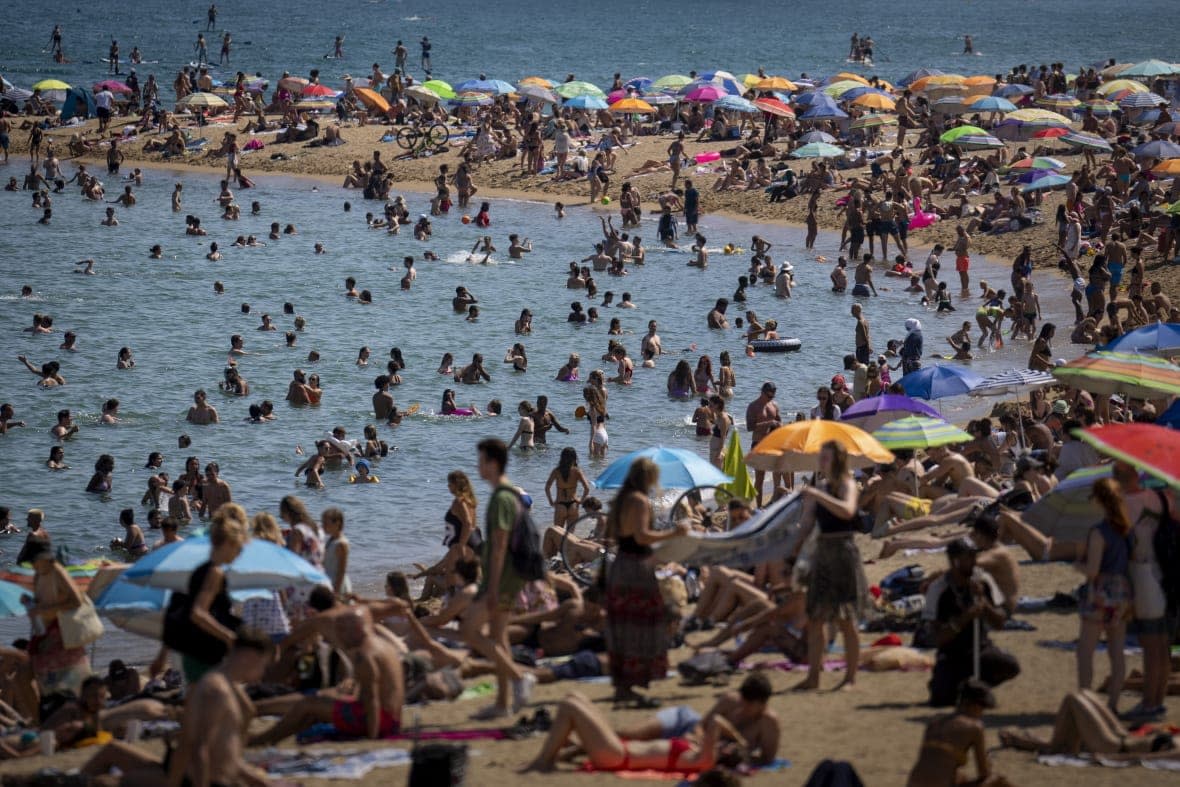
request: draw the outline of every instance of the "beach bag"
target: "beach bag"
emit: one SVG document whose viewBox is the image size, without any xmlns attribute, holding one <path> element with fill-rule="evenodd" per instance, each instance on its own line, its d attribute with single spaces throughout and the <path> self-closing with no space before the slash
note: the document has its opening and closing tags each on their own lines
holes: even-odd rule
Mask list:
<svg viewBox="0 0 1180 787">
<path fill-rule="evenodd" d="M 546 561 L 542 548 L 542 535 L 531 515 L 529 509 L 518 491 L 512 490 L 517 499 L 517 516 L 509 536 L 508 551 L 512 566 L 517 576 L 527 582 L 542 579 L 546 576 Z"/>
<path fill-rule="evenodd" d="M 1180 524 L 1171 511 L 1167 496 L 1162 491 L 1157 490 L 1161 506 L 1161 515 L 1153 540 L 1153 547 L 1162 576 L 1159 583 L 1162 588 L 1167 609 L 1174 611 L 1180 607 Z"/>
<path fill-rule="evenodd" d="M 734 672 L 734 668 L 728 661 L 724 653 L 717 651 L 700 653 L 679 664 L 677 668 L 684 681 L 690 685 L 702 685 L 718 679 L 723 680 Z"/>
<path fill-rule="evenodd" d="M 84 647 L 98 640 L 104 632 L 104 627 L 91 600 L 83 595 L 81 604 L 73 610 L 59 612 L 58 617 L 63 643 L 67 649 Z"/>
<path fill-rule="evenodd" d="M 411 752 L 411 763 L 408 787 L 462 787 L 465 783 L 468 749 L 466 744 L 442 742 L 434 742 L 425 744 L 416 744 Z"/>
</svg>

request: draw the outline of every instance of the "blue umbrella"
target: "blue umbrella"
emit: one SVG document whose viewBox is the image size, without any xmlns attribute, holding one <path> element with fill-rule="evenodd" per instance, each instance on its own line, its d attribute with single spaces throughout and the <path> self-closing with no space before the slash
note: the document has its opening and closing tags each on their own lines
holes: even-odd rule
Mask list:
<svg viewBox="0 0 1180 787">
<path fill-rule="evenodd" d="M 795 102 L 797 106 L 810 106 L 816 102 L 825 102 L 835 107 L 836 102 L 828 95 L 820 91 L 802 93 L 795 97 Z"/>
<path fill-rule="evenodd" d="M 819 142 L 831 144 L 835 144 L 839 141 L 833 136 L 826 132 L 816 130 L 803 134 L 799 139 L 800 142 L 807 144 Z"/>
<path fill-rule="evenodd" d="M 99 614 L 107 618 L 120 628 L 139 635 L 159 640 L 162 636 L 163 616 L 171 595 L 171 591 L 158 588 L 141 586 L 128 580 L 125 571 L 100 594 L 94 603 Z M 236 591 L 230 594 L 234 600 L 240 602 L 253 598 L 269 595 L 271 591 L 256 591 Z"/>
<path fill-rule="evenodd" d="M 1008 112 L 1016 110 L 1016 105 L 1007 99 L 1001 96 L 985 96 L 976 100 L 967 107 L 972 111 L 993 111 Z"/>
<path fill-rule="evenodd" d="M 269 541 L 254 539 L 247 542 L 238 558 L 226 568 L 227 583 L 232 590 L 285 588 L 292 586 L 309 586 L 329 584 L 328 576 L 294 553 Z M 189 576 L 195 569 L 209 559 L 211 547 L 208 537 L 202 536 L 188 539 L 156 550 L 143 557 L 122 575 L 129 581 L 141 585 L 172 590 L 187 591 Z"/>
<path fill-rule="evenodd" d="M 1057 174 L 1056 170 L 1050 169 L 1035 169 L 1023 173 L 1018 176 L 1016 182 L 1026 184 L 1031 183 L 1049 175 Z"/>
<path fill-rule="evenodd" d="M 1035 91 L 1032 87 L 1021 84 L 1006 84 L 997 89 L 994 94 L 1001 97 L 1010 99 L 1023 97 L 1031 94 Z"/>
<path fill-rule="evenodd" d="M 728 95 L 713 103 L 713 108 L 743 113 L 757 113 L 761 111 L 750 101 L 737 95 Z"/>
<path fill-rule="evenodd" d="M 627 81 L 624 85 L 624 89 L 633 90 L 642 93 L 650 90 L 653 82 L 650 78 L 644 77 L 636 77 Z"/>
<path fill-rule="evenodd" d="M 981 382 L 981 378 L 966 368 L 957 365 L 946 364 L 921 368 L 902 377 L 899 381 L 908 396 L 919 399 L 934 400 L 947 397 L 965 394 Z"/>
<path fill-rule="evenodd" d="M 26 588 L 14 583 L 0 580 L 0 618 L 23 616 L 27 613 L 27 609 L 21 602 L 21 596 L 32 595 Z"/>
<path fill-rule="evenodd" d="M 453 86 L 453 88 L 456 94 L 464 92 L 477 92 L 486 93 L 494 95 L 504 95 L 516 92 L 516 88 L 512 85 L 502 80 L 489 79 L 470 79 Z"/>
<path fill-rule="evenodd" d="M 1146 158 L 1167 159 L 1180 157 L 1180 145 L 1163 140 L 1153 140 L 1136 147 L 1131 150 L 1132 155 L 1137 158 Z"/>
<path fill-rule="evenodd" d="M 1180 397 L 1176 401 L 1157 417 L 1155 423 L 1170 428 L 1176 429 L 1180 428 Z"/>
<path fill-rule="evenodd" d="M 841 420 L 848 421 L 865 431 L 871 432 L 892 421 L 913 415 L 941 418 L 940 414 L 935 409 L 924 403 L 908 396 L 889 394 L 867 397 L 855 403 L 842 413 Z"/>
<path fill-rule="evenodd" d="M 1157 322 L 1126 333 L 1098 350 L 1137 354 L 1148 354 L 1168 355 L 1180 349 L 1180 323 L 1161 323 Z"/>
<path fill-rule="evenodd" d="M 840 101 L 848 101 L 853 100 L 867 94 L 878 94 L 892 97 L 889 93 L 881 89 L 868 86 L 861 86 L 852 88 L 839 94 Z"/>
<path fill-rule="evenodd" d="M 1162 104 L 1167 104 L 1168 100 L 1153 92 L 1146 92 L 1142 93 L 1133 93 L 1126 96 L 1118 102 L 1120 108 L 1124 109 L 1144 109 L 1155 108 Z"/>
<path fill-rule="evenodd" d="M 565 101 L 564 106 L 583 109 L 591 109 L 593 110 L 606 109 L 608 105 L 604 99 L 590 95 L 579 95 Z"/>
<path fill-rule="evenodd" d="M 844 155 L 845 150 L 832 144 L 821 142 L 814 142 L 802 146 L 793 151 L 790 155 L 796 158 L 829 158 L 838 157 Z"/>
<path fill-rule="evenodd" d="M 1071 176 L 1058 174 L 1048 174 L 1026 185 L 1022 188 L 1022 192 L 1030 192 L 1044 190 L 1061 187 L 1071 182 Z"/>
<path fill-rule="evenodd" d="M 640 458 L 648 458 L 656 464 L 660 471 L 660 486 L 669 489 L 687 489 L 699 486 L 715 485 L 730 482 L 732 478 L 698 455 L 687 450 L 657 446 L 628 453 L 616 460 L 594 480 L 595 486 L 604 489 L 621 488 L 633 462 Z"/>
<path fill-rule="evenodd" d="M 801 119 L 836 119 L 849 117 L 848 114 L 834 105 L 829 105 L 819 102 L 814 102 L 803 114 L 798 116 Z"/>
</svg>

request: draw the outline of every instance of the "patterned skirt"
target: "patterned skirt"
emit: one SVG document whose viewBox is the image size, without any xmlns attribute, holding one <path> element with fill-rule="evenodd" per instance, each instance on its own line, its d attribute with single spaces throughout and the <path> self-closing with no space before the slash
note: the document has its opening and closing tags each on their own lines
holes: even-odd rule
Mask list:
<svg viewBox="0 0 1180 787">
<path fill-rule="evenodd" d="M 47 624 L 45 633 L 36 635 L 31 638 L 28 650 L 32 667 L 43 696 L 59 690 L 69 690 L 75 693 L 80 691 L 82 681 L 91 674 L 87 652 L 84 647 L 72 648 L 65 648 L 59 623 L 56 619 Z"/>
<path fill-rule="evenodd" d="M 808 616 L 812 621 L 847 620 L 858 621 L 866 612 L 868 599 L 867 584 L 859 551 L 852 537 L 821 537 L 817 541 L 809 576 L 806 606 Z"/>
<path fill-rule="evenodd" d="M 646 687 L 652 679 L 663 679 L 667 675 L 668 614 L 650 558 L 620 552 L 609 568 L 606 587 L 606 637 L 612 682 L 616 688 L 639 686 Z"/>
</svg>

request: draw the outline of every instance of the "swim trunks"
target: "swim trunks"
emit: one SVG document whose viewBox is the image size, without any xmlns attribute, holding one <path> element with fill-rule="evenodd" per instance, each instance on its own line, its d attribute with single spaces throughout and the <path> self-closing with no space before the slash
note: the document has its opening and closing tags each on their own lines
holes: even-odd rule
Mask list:
<svg viewBox="0 0 1180 787">
<path fill-rule="evenodd" d="M 956 257 L 956 272 L 964 272 L 968 271 L 970 262 L 970 257 L 966 255 Z"/>
<path fill-rule="evenodd" d="M 870 290 L 866 284 L 855 284 L 852 291 L 852 295 L 858 297 L 869 297 L 871 294 Z"/>
<path fill-rule="evenodd" d="M 682 738 L 690 734 L 701 720 L 701 715 L 691 707 L 685 706 L 674 706 L 659 710 L 656 715 L 661 727 L 661 737 L 666 739 L 675 738 Z"/>
<path fill-rule="evenodd" d="M 335 728 L 344 735 L 359 737 L 368 737 L 368 730 L 365 709 L 361 700 L 341 700 L 335 702 L 333 707 L 332 722 Z M 396 735 L 400 730 L 400 721 L 396 719 L 385 709 L 381 709 L 378 737 L 387 738 Z"/>
</svg>

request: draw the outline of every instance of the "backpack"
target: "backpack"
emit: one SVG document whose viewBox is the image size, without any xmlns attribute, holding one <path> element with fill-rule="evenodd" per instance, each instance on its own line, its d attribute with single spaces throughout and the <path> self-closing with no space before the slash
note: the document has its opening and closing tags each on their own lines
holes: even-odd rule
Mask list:
<svg viewBox="0 0 1180 787">
<path fill-rule="evenodd" d="M 1153 540 L 1153 549 L 1162 574 L 1161 584 L 1169 612 L 1175 612 L 1180 606 L 1180 522 L 1175 517 L 1164 492 L 1157 490 L 1161 506 L 1161 513 Z"/>
<path fill-rule="evenodd" d="M 518 490 L 512 489 L 517 501 L 517 514 L 509 538 L 507 550 L 513 569 L 518 576 L 527 582 L 542 579 L 546 576 L 546 560 L 542 550 L 542 533 L 532 518 L 530 512 Z"/>
</svg>

